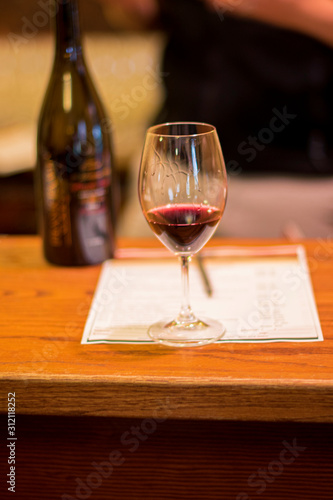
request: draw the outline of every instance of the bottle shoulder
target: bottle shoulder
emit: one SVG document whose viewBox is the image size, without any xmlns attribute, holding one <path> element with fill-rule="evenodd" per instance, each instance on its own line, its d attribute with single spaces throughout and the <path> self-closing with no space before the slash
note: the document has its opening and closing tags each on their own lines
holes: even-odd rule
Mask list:
<svg viewBox="0 0 333 500">
<path fill-rule="evenodd" d="M 38 126 L 38 141 L 47 139 L 52 142 L 58 142 L 61 136 L 63 142 L 65 137 L 70 141 L 79 138 L 85 141 L 88 137 L 94 142 L 97 136 L 99 141 L 103 136 L 105 144 L 109 141 L 109 137 L 111 130 L 111 123 L 85 66 L 79 66 L 68 64 L 55 66 L 52 72 L 49 83 L 40 114 Z"/>
<path fill-rule="evenodd" d="M 67 60 L 62 63 L 56 61 L 50 77 L 42 107 L 41 116 L 46 112 L 56 114 L 63 114 L 70 118 L 70 115 L 83 113 L 88 111 L 92 115 L 102 116 L 106 114 L 105 110 L 85 63 L 76 64 Z"/>
<path fill-rule="evenodd" d="M 69 111 L 71 109 L 81 108 L 88 103 L 95 100 L 86 76 L 77 70 L 72 68 L 65 68 L 62 70 L 57 70 L 52 72 L 46 91 L 42 108 L 42 110 L 51 110 L 57 113 Z"/>
</svg>

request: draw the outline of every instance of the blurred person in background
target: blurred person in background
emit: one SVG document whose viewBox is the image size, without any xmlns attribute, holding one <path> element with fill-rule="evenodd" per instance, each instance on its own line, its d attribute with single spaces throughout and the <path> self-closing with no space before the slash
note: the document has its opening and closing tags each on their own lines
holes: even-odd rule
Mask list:
<svg viewBox="0 0 333 500">
<path fill-rule="evenodd" d="M 120 5 L 149 24 L 157 18 L 168 35 L 163 64 L 164 83 L 166 92 L 165 102 L 154 122 L 177 121 L 202 121 L 214 124 L 218 130 L 229 176 L 229 197 L 219 234 L 234 237 L 327 237 L 333 234 L 333 0 L 198 0 L 121 0 Z M 102 0 L 111 3 L 115 0 Z"/>
</svg>

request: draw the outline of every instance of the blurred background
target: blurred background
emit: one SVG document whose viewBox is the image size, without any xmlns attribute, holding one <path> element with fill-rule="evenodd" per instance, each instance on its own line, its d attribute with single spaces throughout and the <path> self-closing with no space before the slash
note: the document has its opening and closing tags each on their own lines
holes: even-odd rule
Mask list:
<svg viewBox="0 0 333 500">
<path fill-rule="evenodd" d="M 151 0 L 80 0 L 81 23 L 86 60 L 93 80 L 112 122 L 115 157 L 122 190 L 122 206 L 118 223 L 118 236 L 154 237 L 142 215 L 137 196 L 137 177 L 145 130 L 152 122 L 185 120 L 208 121 L 217 125 L 228 170 L 229 194 L 225 214 L 217 232 L 217 236 L 261 238 L 333 238 L 333 0 L 321 0 L 320 5 L 303 0 L 259 0 L 253 4 L 250 0 L 158 0 L 164 14 L 158 19 L 150 10 L 155 3 Z M 37 231 L 33 184 L 33 171 L 36 161 L 36 138 L 37 120 L 53 63 L 54 37 L 48 6 L 56 0 L 1 0 L 0 35 L 0 234 L 33 234 Z"/>
<path fill-rule="evenodd" d="M 42 102 L 52 67 L 54 54 L 54 38 L 52 22 L 37 0 L 13 0 L 9 2 L 1 0 L 0 39 L 0 233 L 15 234 L 33 234 L 37 231 L 33 183 L 33 172 L 36 162 L 36 144 L 37 122 Z M 81 0 L 80 6 L 83 41 L 87 64 L 96 87 L 107 111 L 112 120 L 115 156 L 124 198 L 128 197 L 128 189 L 132 179 L 131 167 L 140 155 L 145 131 L 161 105 L 163 94 L 160 72 L 160 60 L 164 45 L 164 37 L 161 31 L 154 29 L 145 29 L 136 16 L 127 15 L 115 5 L 104 4 L 95 0 Z"/>
</svg>

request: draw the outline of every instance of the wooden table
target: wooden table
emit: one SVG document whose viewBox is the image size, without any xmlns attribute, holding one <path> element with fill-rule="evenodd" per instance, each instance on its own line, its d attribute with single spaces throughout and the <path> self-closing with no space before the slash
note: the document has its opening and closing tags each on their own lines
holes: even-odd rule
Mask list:
<svg viewBox="0 0 333 500">
<path fill-rule="evenodd" d="M 181 349 L 173 349 L 155 345 L 80 345 L 82 332 L 100 270 L 99 266 L 83 268 L 59 268 L 47 264 L 42 257 L 40 240 L 36 237 L 0 237 L 0 373 L 2 402 L 0 467 L 2 479 L 9 472 L 7 440 L 7 392 L 16 393 L 16 499 L 165 499 L 246 500 L 251 499 L 332 500 L 333 493 L 333 242 L 321 240 L 305 242 L 315 295 L 325 341 L 313 343 L 227 344 Z M 213 240 L 211 244 L 268 245 L 279 241 L 226 241 Z M 157 241 L 127 241 L 119 241 L 119 246 L 159 245 Z M 1 498 L 12 498 L 3 483 Z"/>
</svg>

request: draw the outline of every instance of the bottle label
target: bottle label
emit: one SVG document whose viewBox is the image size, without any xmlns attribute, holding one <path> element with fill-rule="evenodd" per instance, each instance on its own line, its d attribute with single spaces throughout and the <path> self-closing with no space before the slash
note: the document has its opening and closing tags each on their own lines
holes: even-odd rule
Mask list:
<svg viewBox="0 0 333 500">
<path fill-rule="evenodd" d="M 65 167 L 51 160 L 44 162 L 45 167 L 44 188 L 48 239 L 51 246 L 56 247 L 65 246 L 70 247 L 72 243 L 72 238 L 76 237 L 83 242 L 85 246 L 95 247 L 104 244 L 108 229 L 108 218 L 107 213 L 110 209 L 107 202 L 110 198 L 111 170 L 109 165 L 105 166 L 94 158 L 85 160 L 74 172 L 68 173 Z"/>
<path fill-rule="evenodd" d="M 70 192 L 74 194 L 83 191 L 101 190 L 110 186 L 111 173 L 111 169 L 109 165 L 104 165 L 95 159 L 86 159 L 84 163 L 80 165 L 80 170 L 74 172 L 69 175 L 69 186 Z"/>
<path fill-rule="evenodd" d="M 45 187 L 44 191 L 45 195 L 45 200 L 47 219 L 47 231 L 49 235 L 49 244 L 54 247 L 71 246 L 72 242 L 71 229 L 71 223 L 69 201 L 69 193 L 66 191 L 64 183 L 57 177 L 54 162 L 48 160 L 45 164 Z"/>
</svg>

